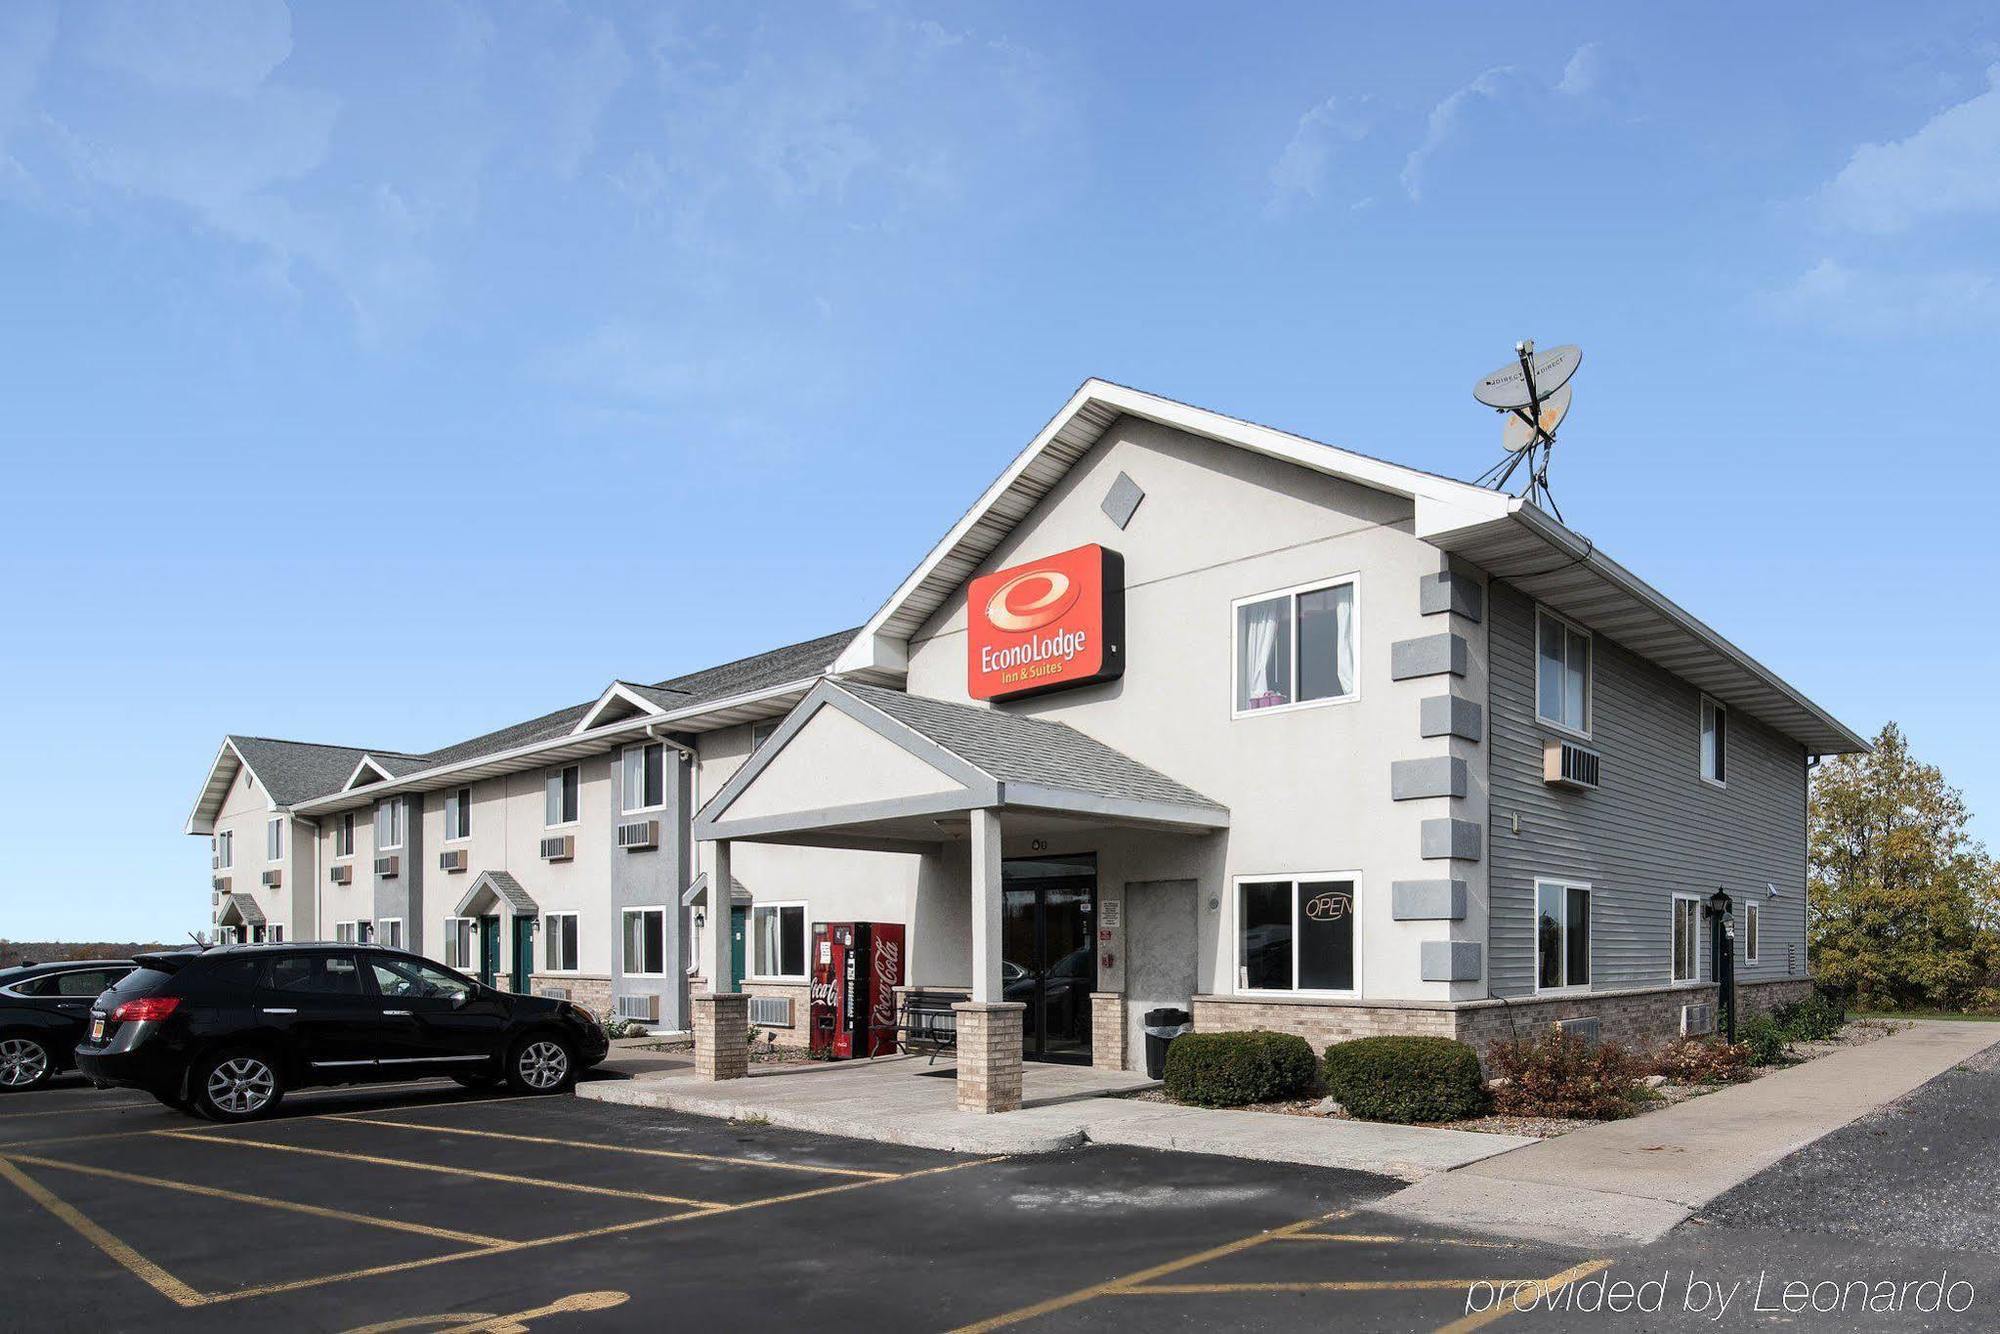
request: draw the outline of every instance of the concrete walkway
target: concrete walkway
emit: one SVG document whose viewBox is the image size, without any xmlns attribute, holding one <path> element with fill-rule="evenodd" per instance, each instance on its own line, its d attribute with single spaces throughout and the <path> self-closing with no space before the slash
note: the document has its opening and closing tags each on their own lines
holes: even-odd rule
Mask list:
<svg viewBox="0 0 2000 1334">
<path fill-rule="evenodd" d="M 1412 1181 L 1535 1142 L 1519 1137 L 1237 1111 L 1196 1109 L 1117 1096 L 1157 1085 L 1143 1075 L 1034 1063 L 1024 1066 L 1024 1107 L 1018 1112 L 986 1116 L 956 1111 L 952 1064 L 926 1065 L 921 1058 L 889 1057 L 866 1062 L 753 1066 L 750 1078 L 714 1084 L 680 1072 L 579 1085 L 579 1097 L 913 1146 L 983 1154 L 1032 1154 L 1072 1149 L 1087 1143 L 1113 1144 L 1363 1171 Z"/>
<path fill-rule="evenodd" d="M 1375 1207 L 1414 1220 L 1528 1239 L 1591 1246 L 1656 1240 L 1714 1198 L 1819 1138 L 1902 1097 L 2000 1039 L 2000 1024 L 1918 1022 L 1903 1032 L 1625 1121 L 1603 1123 L 1420 1182 Z"/>
</svg>

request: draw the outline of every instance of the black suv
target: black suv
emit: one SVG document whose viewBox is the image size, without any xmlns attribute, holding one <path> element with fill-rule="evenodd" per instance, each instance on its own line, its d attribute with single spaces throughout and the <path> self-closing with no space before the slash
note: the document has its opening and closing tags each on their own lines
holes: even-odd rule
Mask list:
<svg viewBox="0 0 2000 1334">
<path fill-rule="evenodd" d="M 132 960 L 29 963 L 0 970 L 0 1092 L 34 1089 L 46 1084 L 58 1071 L 72 1067 L 72 1052 L 84 1035 L 92 1001 L 133 969 Z"/>
<path fill-rule="evenodd" d="M 569 1002 L 501 992 L 416 955 L 374 946 L 264 944 L 137 956 L 135 969 L 93 1005 L 89 1035 L 76 1047 L 75 1064 L 93 1083 L 142 1088 L 170 1106 L 234 1123 L 272 1112 L 287 1091 L 304 1086 L 449 1076 L 470 1087 L 505 1083 L 521 1094 L 551 1094 L 570 1088 L 579 1070 L 602 1061 L 609 1047 L 603 1028 L 590 1014 Z"/>
</svg>

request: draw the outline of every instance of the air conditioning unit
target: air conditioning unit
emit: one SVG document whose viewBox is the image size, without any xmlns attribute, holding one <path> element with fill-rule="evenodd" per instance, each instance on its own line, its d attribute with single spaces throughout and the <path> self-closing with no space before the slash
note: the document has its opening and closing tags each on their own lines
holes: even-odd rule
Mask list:
<svg viewBox="0 0 2000 1334">
<path fill-rule="evenodd" d="M 439 867 L 443 872 L 464 872 L 468 865 L 468 853 L 465 848 L 444 850 L 439 853 Z"/>
<path fill-rule="evenodd" d="M 277 888 L 282 886 L 283 880 L 283 873 L 281 869 L 267 869 L 260 874 L 260 883 L 266 888 Z"/>
<path fill-rule="evenodd" d="M 330 882 L 337 885 L 351 885 L 353 878 L 353 868 L 351 864 L 334 864 L 329 871 Z"/>
<path fill-rule="evenodd" d="M 540 842 L 540 857 L 548 862 L 573 860 L 574 850 L 574 835 L 569 835 L 545 836 Z"/>
<path fill-rule="evenodd" d="M 657 848 L 659 840 L 659 821 L 654 819 L 620 823 L 617 828 L 617 846 L 622 849 L 637 850 Z"/>
<path fill-rule="evenodd" d="M 615 998 L 615 1013 L 619 1018 L 649 1023 L 658 1023 L 658 1005 L 659 997 L 655 994 L 625 994 Z"/>
<path fill-rule="evenodd" d="M 231 890 L 231 877 L 225 876 L 219 876 L 212 879 L 212 890 L 218 894 L 228 894 Z"/>
<path fill-rule="evenodd" d="M 792 998 L 788 996 L 762 996 L 754 995 L 749 998 L 749 1022 L 754 1025 L 778 1027 L 791 1027 L 793 1023 L 793 1007 Z"/>
<path fill-rule="evenodd" d="M 1601 758 L 1598 752 L 1568 741 L 1552 740 L 1545 743 L 1544 758 L 1544 779 L 1546 784 L 1581 789 L 1597 789 L 1600 785 Z"/>
<path fill-rule="evenodd" d="M 1683 1037 L 1711 1034 L 1715 1031 L 1716 1016 L 1714 1003 L 1694 1003 L 1682 1005 L 1680 1015 L 1680 1032 Z"/>
<path fill-rule="evenodd" d="M 395 878 L 400 872 L 400 856 L 395 854 L 379 855 L 374 860 L 374 874 L 379 878 Z"/>
<path fill-rule="evenodd" d="M 570 990 L 567 986 L 549 985 L 543 985 L 537 989 L 536 994 L 542 997 L 565 1001 L 570 999 Z"/>
<path fill-rule="evenodd" d="M 1596 1017 L 1580 1017 L 1556 1021 L 1553 1026 L 1559 1031 L 1578 1038 L 1593 1045 L 1601 1039 L 1601 1020 Z"/>
</svg>

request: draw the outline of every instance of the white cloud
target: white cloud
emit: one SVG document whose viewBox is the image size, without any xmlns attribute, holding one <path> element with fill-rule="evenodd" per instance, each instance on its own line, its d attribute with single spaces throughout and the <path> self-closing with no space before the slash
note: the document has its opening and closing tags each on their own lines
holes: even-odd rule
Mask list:
<svg viewBox="0 0 2000 1334">
<path fill-rule="evenodd" d="M 1270 170 L 1271 192 L 1266 212 L 1279 213 L 1301 200 L 1317 200 L 1326 186 L 1333 158 L 1343 146 L 1361 141 L 1368 134 L 1368 123 L 1359 112 L 1357 100 L 1336 95 L 1307 111 L 1297 122 L 1292 137 Z"/>
<path fill-rule="evenodd" d="M 1566 96 L 1584 96 L 1594 91 L 1602 79 L 1603 63 L 1600 46 L 1596 43 L 1584 43 L 1573 53 L 1555 87 L 1557 93 Z"/>
<path fill-rule="evenodd" d="M 1758 296 L 1755 304 L 1767 315 L 1780 321 L 1831 330 L 1848 336 L 1884 338 L 1960 331 L 1969 327 L 1989 328 L 2000 321 L 2000 285 L 1991 274 L 1975 271 L 1900 273 L 1879 269 L 1857 269 L 1825 257 L 1791 283 Z"/>
<path fill-rule="evenodd" d="M 1521 75 L 1513 66 L 1491 68 L 1437 103 L 1428 115 L 1424 140 L 1407 156 L 1400 179 L 1411 202 L 1421 202 L 1424 175 L 1430 159 L 1455 136 L 1478 103 L 1498 100 Z"/>
<path fill-rule="evenodd" d="M 2000 212 L 2000 64 L 1988 69 L 1989 89 L 1940 113 L 1904 140 L 1862 145 L 1820 195 L 1826 215 L 1838 225 L 1875 236 L 1895 233 L 1927 221 L 1951 216 Z"/>
<path fill-rule="evenodd" d="M 177 92 L 208 92 L 240 97 L 251 95 L 292 52 L 291 12 L 283 0 L 103 0 L 99 4 L 77 8 L 79 46 L 89 60 L 102 67 L 138 77 L 157 88 Z"/>
<path fill-rule="evenodd" d="M 606 108 L 632 72 L 632 63 L 615 26 L 600 17 L 583 17 L 570 24 L 566 8 L 557 12 L 558 30 L 535 58 L 532 70 L 547 103 L 546 122 L 553 168 L 560 177 L 571 178 L 596 146 L 599 123 Z M 559 31 L 566 25 L 572 32 Z"/>
</svg>

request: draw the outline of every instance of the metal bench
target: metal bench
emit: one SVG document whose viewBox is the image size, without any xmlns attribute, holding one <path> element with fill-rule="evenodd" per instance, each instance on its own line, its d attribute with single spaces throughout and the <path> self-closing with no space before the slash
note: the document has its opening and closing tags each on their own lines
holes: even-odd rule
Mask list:
<svg viewBox="0 0 2000 1334">
<path fill-rule="evenodd" d="M 957 1043 L 956 1018 L 951 1007 L 966 998 L 959 994 L 930 992 L 906 992 L 900 1007 L 897 1026 L 898 1044 L 904 1052 L 929 1051 L 928 1064 L 934 1063 L 941 1051 L 955 1052 Z"/>
</svg>

